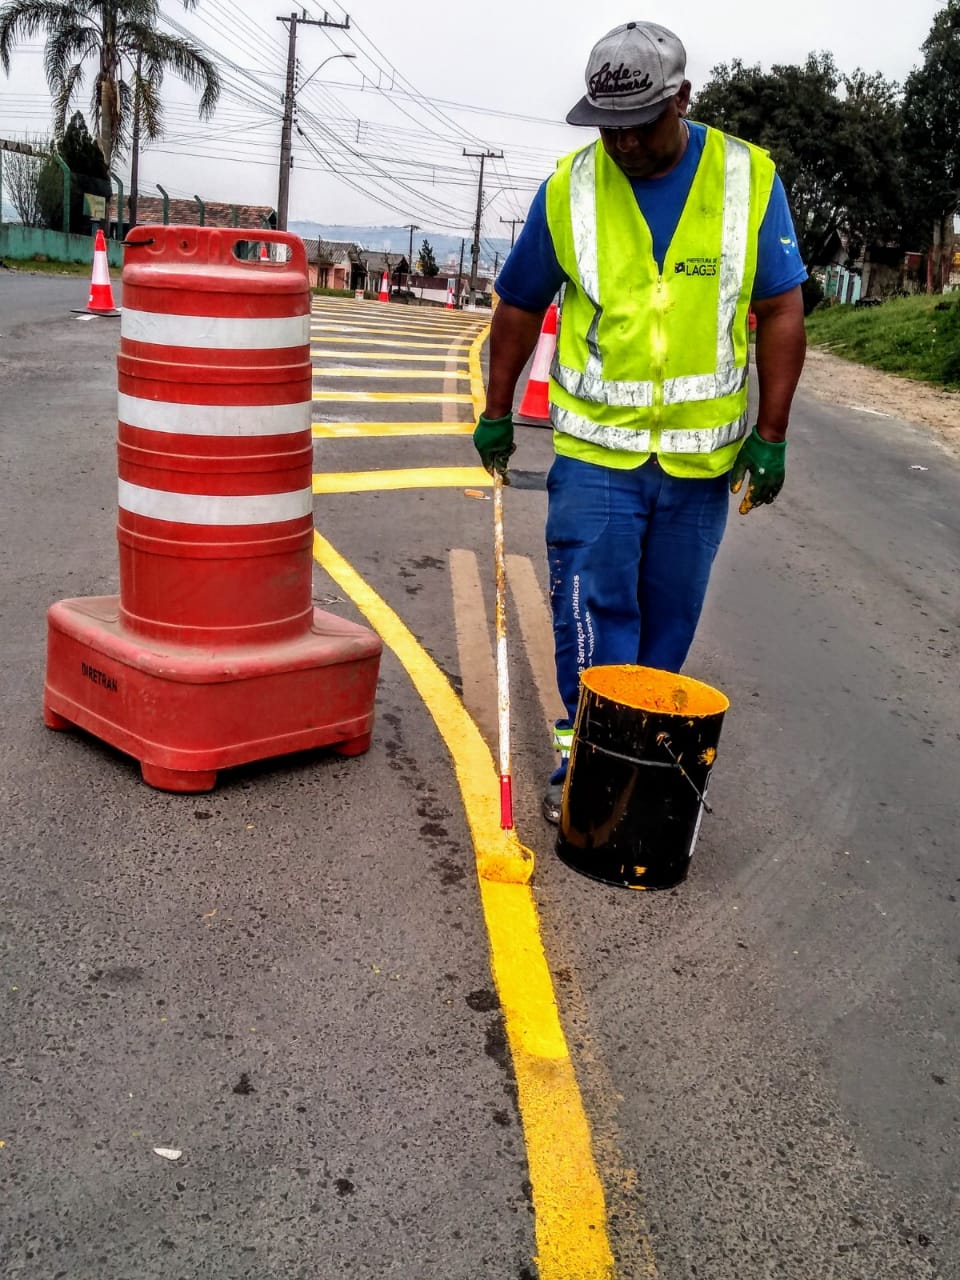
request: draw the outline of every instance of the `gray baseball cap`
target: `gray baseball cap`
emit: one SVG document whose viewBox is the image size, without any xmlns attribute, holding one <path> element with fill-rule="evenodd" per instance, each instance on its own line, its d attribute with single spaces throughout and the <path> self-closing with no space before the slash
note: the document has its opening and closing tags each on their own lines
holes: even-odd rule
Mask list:
<svg viewBox="0 0 960 1280">
<path fill-rule="evenodd" d="M 685 79 L 686 52 L 680 39 L 670 30 L 651 22 L 630 22 L 618 26 L 598 41 L 591 52 L 585 75 L 587 92 L 566 116 L 567 124 L 614 128 L 627 128 L 646 124 L 656 119 L 664 109 L 664 104 L 679 91 Z"/>
</svg>

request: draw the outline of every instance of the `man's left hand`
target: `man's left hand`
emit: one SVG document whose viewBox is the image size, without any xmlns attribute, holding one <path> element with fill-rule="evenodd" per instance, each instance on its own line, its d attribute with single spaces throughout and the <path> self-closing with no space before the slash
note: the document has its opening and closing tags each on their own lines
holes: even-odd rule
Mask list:
<svg viewBox="0 0 960 1280">
<path fill-rule="evenodd" d="M 756 506 L 772 503 L 784 484 L 786 441 L 771 442 L 760 436 L 756 427 L 743 444 L 730 473 L 730 489 L 733 494 L 739 493 L 745 474 L 750 472 L 746 492 L 739 506 L 740 514 L 745 515 Z"/>
</svg>

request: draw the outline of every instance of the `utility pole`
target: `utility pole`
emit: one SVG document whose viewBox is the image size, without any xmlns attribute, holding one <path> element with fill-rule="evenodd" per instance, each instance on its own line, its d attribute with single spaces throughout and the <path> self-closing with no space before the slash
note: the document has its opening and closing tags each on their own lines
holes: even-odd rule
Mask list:
<svg viewBox="0 0 960 1280">
<path fill-rule="evenodd" d="M 412 256 L 413 236 L 414 232 L 421 229 L 417 224 L 405 224 L 405 229 L 408 229 L 410 234 L 409 244 L 407 289 L 410 290 L 410 277 L 413 271 L 413 260 Z"/>
<path fill-rule="evenodd" d="M 461 240 L 460 258 L 457 278 L 456 297 L 456 306 L 459 310 L 461 306 L 461 285 L 463 273 L 463 268 L 465 245 L 465 239 Z"/>
<path fill-rule="evenodd" d="M 516 225 L 523 225 L 526 220 L 522 218 L 518 219 L 506 219 L 501 216 L 500 221 L 502 223 L 511 225 L 511 250 L 513 249 L 514 245 L 516 230 L 515 232 Z"/>
<path fill-rule="evenodd" d="M 496 251 L 494 259 L 493 276 L 496 277 L 498 269 L 499 259 L 499 251 Z"/>
<path fill-rule="evenodd" d="M 480 162 L 477 207 L 473 243 L 471 247 L 471 254 L 470 299 L 471 305 L 476 306 L 477 277 L 479 261 L 481 225 L 483 206 L 483 187 L 484 167 L 486 158 L 497 159 L 503 159 L 503 152 L 486 151 L 481 153 L 468 152 L 465 148 L 462 155 L 471 158 L 478 158 Z"/>
<path fill-rule="evenodd" d="M 290 174 L 292 166 L 292 129 L 295 100 L 296 42 L 298 25 L 308 25 L 345 30 L 350 26 L 349 15 L 343 23 L 330 20 L 325 11 L 323 19 L 310 19 L 293 11 L 289 17 L 278 17 L 277 20 L 288 25 L 288 50 L 285 92 L 283 100 L 284 112 L 282 125 L 277 213 L 277 230 L 285 231 L 287 227 Z"/>
</svg>

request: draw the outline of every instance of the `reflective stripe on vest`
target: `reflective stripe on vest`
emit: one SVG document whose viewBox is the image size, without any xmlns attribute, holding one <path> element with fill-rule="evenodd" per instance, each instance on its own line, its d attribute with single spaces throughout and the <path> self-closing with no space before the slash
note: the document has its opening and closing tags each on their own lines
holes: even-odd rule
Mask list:
<svg viewBox="0 0 960 1280">
<path fill-rule="evenodd" d="M 648 453 L 652 451 L 652 438 L 650 430 L 605 426 L 560 406 L 551 406 L 551 422 L 556 430 L 587 442 L 634 453 Z M 744 412 L 731 422 L 702 431 L 697 429 L 661 430 L 658 441 L 658 452 L 683 454 L 712 452 L 741 440 L 748 432 L 748 415 Z"/>
</svg>

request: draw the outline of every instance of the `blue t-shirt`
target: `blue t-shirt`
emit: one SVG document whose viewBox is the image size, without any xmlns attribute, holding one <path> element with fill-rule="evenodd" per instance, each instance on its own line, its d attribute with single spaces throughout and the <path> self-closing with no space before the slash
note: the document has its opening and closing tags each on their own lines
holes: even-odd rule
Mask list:
<svg viewBox="0 0 960 1280">
<path fill-rule="evenodd" d="M 522 309 L 538 312 L 548 306 L 566 279 L 556 256 L 547 221 L 545 182 L 536 194 L 522 230 L 497 279 L 495 288 L 502 301 Z M 665 257 L 687 199 L 706 139 L 706 126 L 689 121 L 689 142 L 679 163 L 664 176 L 654 179 L 629 179 L 640 209 L 652 233 L 655 257 L 662 272 Z M 808 278 L 799 254 L 794 228 L 781 179 L 776 175 L 759 236 L 757 268 L 752 297 L 761 300 L 788 291 Z"/>
</svg>

